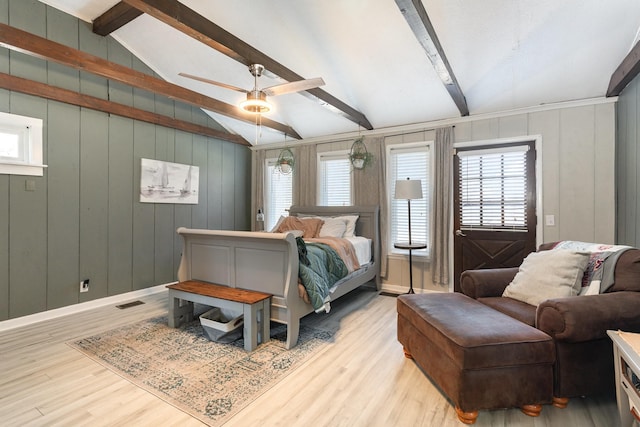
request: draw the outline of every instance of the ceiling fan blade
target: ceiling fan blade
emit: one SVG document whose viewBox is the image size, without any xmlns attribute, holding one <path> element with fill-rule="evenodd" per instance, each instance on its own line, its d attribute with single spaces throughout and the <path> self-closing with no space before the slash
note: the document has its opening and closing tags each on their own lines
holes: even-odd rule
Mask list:
<svg viewBox="0 0 640 427">
<path fill-rule="evenodd" d="M 269 96 L 273 96 L 302 91 L 322 86 L 325 84 L 324 80 L 321 78 L 313 78 L 292 82 L 286 83 L 269 87 L 262 89 L 262 92 Z"/>
<path fill-rule="evenodd" d="M 219 82 L 202 77 L 180 72 L 179 75 L 188 78 L 206 83 L 211 84 L 228 89 L 244 93 L 248 93 L 251 91 L 231 85 Z"/>
</svg>

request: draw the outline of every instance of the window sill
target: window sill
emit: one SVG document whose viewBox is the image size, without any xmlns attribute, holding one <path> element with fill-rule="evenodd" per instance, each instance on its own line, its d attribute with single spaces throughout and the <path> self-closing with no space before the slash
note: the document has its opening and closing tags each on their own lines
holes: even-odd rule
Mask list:
<svg viewBox="0 0 640 427">
<path fill-rule="evenodd" d="M 48 165 L 36 164 L 29 164 L 7 163 L 0 163 L 0 174 L 16 175 L 33 176 L 43 176 L 43 171 Z"/>
</svg>

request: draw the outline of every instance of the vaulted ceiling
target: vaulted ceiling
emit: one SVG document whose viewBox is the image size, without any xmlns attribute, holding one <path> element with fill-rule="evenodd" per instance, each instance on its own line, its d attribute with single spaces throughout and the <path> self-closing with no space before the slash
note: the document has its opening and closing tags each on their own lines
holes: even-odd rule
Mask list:
<svg viewBox="0 0 640 427">
<path fill-rule="evenodd" d="M 640 3 L 636 0 L 421 0 L 344 0 L 336 3 L 320 0 L 179 0 L 40 0 L 45 3 L 93 24 L 94 32 L 112 35 L 166 81 L 222 102 L 224 109 L 204 108 L 207 113 L 231 133 L 239 135 L 253 144 L 277 143 L 286 140 L 337 137 L 359 131 L 379 130 L 548 104 L 606 96 L 613 75 L 623 88 L 624 76 L 635 75 L 632 50 L 637 41 L 640 24 Z M 236 106 L 247 96 L 242 93 L 178 75 L 183 72 L 250 90 L 255 82 L 247 67 L 252 62 L 265 65 L 267 73 L 258 79 L 259 89 L 301 79 L 322 77 L 326 85 L 309 91 L 268 97 L 275 109 L 261 116 L 262 126 L 256 127 L 254 117 L 238 113 Z M 439 51 L 442 60 L 434 66 L 431 60 Z"/>
</svg>

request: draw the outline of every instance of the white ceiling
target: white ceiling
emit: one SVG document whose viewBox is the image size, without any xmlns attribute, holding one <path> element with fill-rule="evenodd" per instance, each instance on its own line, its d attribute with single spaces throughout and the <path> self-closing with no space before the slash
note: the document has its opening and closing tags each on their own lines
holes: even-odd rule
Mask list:
<svg viewBox="0 0 640 427">
<path fill-rule="evenodd" d="M 471 115 L 504 111 L 546 104 L 605 96 L 610 77 L 635 43 L 640 25 L 640 0 L 422 0 L 466 100 Z M 379 129 L 460 117 L 459 112 L 397 6 L 393 0 L 344 0 L 337 2 L 322 0 L 180 0 L 187 6 L 305 78 L 322 77 L 327 84 L 321 88 L 364 114 L 375 129 Z M 253 88 L 253 78 L 243 65 L 147 15 L 143 15 L 111 34 L 166 80 L 234 105 L 244 99 L 244 94 L 180 77 L 179 72 L 194 74 L 248 89 Z M 275 107 L 266 117 L 290 126 L 306 139 L 359 131 L 358 125 L 297 93 L 268 98 Z M 119 0 L 41 0 L 47 4 L 90 22 L 114 5 Z M 232 133 L 236 133 L 255 144 L 257 131 L 254 126 L 211 112 L 212 117 Z M 263 128 L 258 144 L 284 141 L 283 134 Z M 264 76 L 258 81 L 261 88 L 283 82 Z"/>
</svg>

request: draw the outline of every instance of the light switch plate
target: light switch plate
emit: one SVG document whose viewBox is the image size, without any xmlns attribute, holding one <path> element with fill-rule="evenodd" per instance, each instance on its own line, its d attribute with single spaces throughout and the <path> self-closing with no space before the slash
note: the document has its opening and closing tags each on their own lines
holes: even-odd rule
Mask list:
<svg viewBox="0 0 640 427">
<path fill-rule="evenodd" d="M 553 215 L 545 215 L 545 225 L 548 226 L 555 226 L 555 216 Z"/>
</svg>

